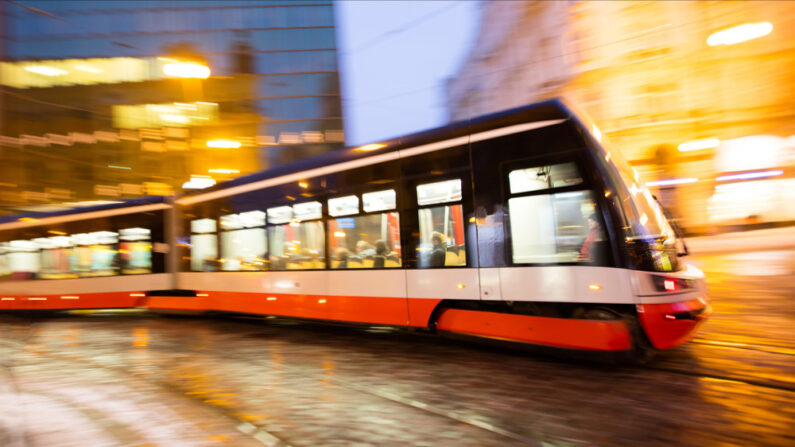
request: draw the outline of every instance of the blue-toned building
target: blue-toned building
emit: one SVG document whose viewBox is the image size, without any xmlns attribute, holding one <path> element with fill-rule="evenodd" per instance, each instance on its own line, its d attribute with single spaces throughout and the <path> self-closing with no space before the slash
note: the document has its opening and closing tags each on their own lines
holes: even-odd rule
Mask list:
<svg viewBox="0 0 795 447">
<path fill-rule="evenodd" d="M 24 171 L 26 152 L 54 147 L 82 145 L 81 158 L 87 151 L 102 159 L 124 153 L 123 163 L 138 155 L 149 160 L 143 164 L 150 175 L 160 156 L 171 166 L 181 165 L 180 172 L 160 173 L 175 186 L 200 169 L 232 166 L 226 177 L 253 172 L 297 159 L 341 148 L 344 144 L 333 3 L 321 0 L 197 1 L 34 1 L 4 2 L 0 5 L 2 42 L 0 49 L 0 83 L 3 87 L 0 151 L 6 161 L 17 161 Z M 199 61 L 211 69 L 210 78 L 190 81 L 171 79 L 163 74 L 163 63 L 186 58 Z M 181 105 L 210 104 L 215 109 L 197 118 L 207 120 L 205 124 L 168 111 L 159 115 L 172 121 L 141 120 L 146 108 Z M 238 163 L 222 163 L 234 155 L 230 151 L 215 153 L 203 144 L 215 136 L 241 142 Z M 100 186 L 108 186 L 108 177 L 95 169 L 91 175 Z M 24 174 L 14 189 L 37 189 Z M 157 178 L 125 179 L 126 184 L 157 183 Z M 144 140 L 158 131 L 163 144 Z M 140 125 L 119 124 L 131 122 L 132 113 Z M 87 194 L 75 192 L 73 199 Z M 108 138 L 96 138 L 99 131 Z M 136 137 L 139 143 L 127 144 Z"/>
</svg>

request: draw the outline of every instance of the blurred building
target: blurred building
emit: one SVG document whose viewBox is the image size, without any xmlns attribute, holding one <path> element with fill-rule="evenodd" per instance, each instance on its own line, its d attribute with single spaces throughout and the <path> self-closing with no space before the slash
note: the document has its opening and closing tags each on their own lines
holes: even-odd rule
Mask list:
<svg viewBox="0 0 795 447">
<path fill-rule="evenodd" d="M 44 203 L 120 198 L 146 194 L 166 194 L 187 187 L 199 187 L 305 157 L 344 147 L 333 7 L 330 1 L 270 1 L 58 1 L 0 2 L 0 160 L 0 205 L 11 210 Z"/>
<path fill-rule="evenodd" d="M 602 131 L 651 185 L 654 192 L 691 231 L 705 231 L 714 226 L 795 221 L 795 120 L 795 71 L 795 2 L 616 2 L 612 1 L 484 2 L 478 40 L 458 75 L 448 83 L 448 105 L 452 119 L 460 119 L 561 95 L 590 114 Z"/>
</svg>

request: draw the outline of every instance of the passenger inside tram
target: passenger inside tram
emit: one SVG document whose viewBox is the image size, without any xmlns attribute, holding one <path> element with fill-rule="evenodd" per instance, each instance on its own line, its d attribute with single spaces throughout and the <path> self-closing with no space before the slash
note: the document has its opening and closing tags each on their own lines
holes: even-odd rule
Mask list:
<svg viewBox="0 0 795 447">
<path fill-rule="evenodd" d="M 387 247 L 386 243 L 382 240 L 377 240 L 375 246 L 375 252 L 374 263 L 373 268 L 381 268 L 385 267 L 386 258 L 389 253 Z"/>
<path fill-rule="evenodd" d="M 434 232 L 431 237 L 432 247 L 429 256 L 429 267 L 443 267 L 445 264 L 446 255 L 447 253 L 443 235 L 438 232 Z"/>
<path fill-rule="evenodd" d="M 598 255 L 600 251 L 602 239 L 601 234 L 602 234 L 598 220 L 595 214 L 588 215 L 588 225 L 589 231 L 583 243 L 578 257 L 578 261 L 592 261 L 598 259 Z"/>
<path fill-rule="evenodd" d="M 356 249 L 357 255 L 363 258 L 370 256 L 375 256 L 375 250 L 372 245 L 368 242 L 364 240 L 359 240 L 356 245 Z"/>
</svg>

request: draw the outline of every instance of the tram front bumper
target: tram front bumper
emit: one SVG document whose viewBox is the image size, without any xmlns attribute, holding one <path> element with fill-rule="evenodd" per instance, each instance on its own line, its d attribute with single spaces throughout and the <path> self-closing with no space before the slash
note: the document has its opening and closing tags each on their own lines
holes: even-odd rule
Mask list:
<svg viewBox="0 0 795 447">
<path fill-rule="evenodd" d="M 685 301 L 656 304 L 641 304 L 637 306 L 639 319 L 646 335 L 655 349 L 668 349 L 683 344 L 694 337 L 699 327 L 708 317 L 712 313 L 712 309 L 705 297 L 701 297 Z"/>
</svg>

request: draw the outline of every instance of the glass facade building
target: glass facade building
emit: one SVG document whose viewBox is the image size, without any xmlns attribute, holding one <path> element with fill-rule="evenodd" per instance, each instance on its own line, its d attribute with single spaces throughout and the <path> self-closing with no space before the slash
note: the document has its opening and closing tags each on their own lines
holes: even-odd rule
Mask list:
<svg viewBox="0 0 795 447">
<path fill-rule="evenodd" d="M 47 171 L 85 185 L 60 194 L 60 200 L 96 198 L 102 190 L 111 196 L 153 192 L 147 185 L 168 185 L 172 191 L 194 176 L 208 176 L 218 181 L 343 147 L 342 119 L 333 6 L 330 1 L 269 0 L 265 1 L 47 1 L 5 2 L 0 6 L 2 41 L 0 49 L 0 82 L 3 88 L 0 133 L 4 170 L 16 170 L 5 176 L 13 187 L 0 185 L 0 200 L 14 205 L 57 200 L 48 190 L 68 190 L 63 181 L 37 183 L 25 167 L 42 160 L 41 153 L 57 148 L 59 167 L 46 167 Z M 209 67 L 211 74 L 205 79 L 178 79 L 165 73 L 164 65 L 188 61 Z M 210 141 L 231 141 L 232 146 L 214 147 Z M 197 108 L 212 109 L 211 115 L 193 113 Z M 121 166 L 123 171 L 107 171 L 107 165 Z M 22 190 L 15 196 L 8 188 Z"/>
</svg>

